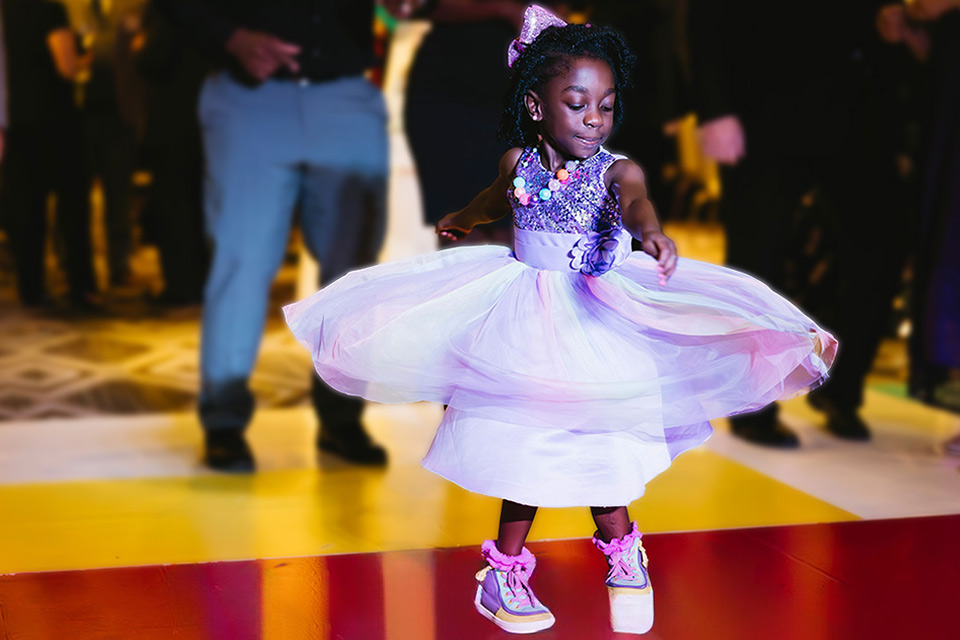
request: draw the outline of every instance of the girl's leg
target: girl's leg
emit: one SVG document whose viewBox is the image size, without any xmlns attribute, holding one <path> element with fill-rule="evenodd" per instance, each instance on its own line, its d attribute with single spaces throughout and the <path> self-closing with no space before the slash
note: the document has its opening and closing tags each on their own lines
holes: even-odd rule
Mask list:
<svg viewBox="0 0 960 640">
<path fill-rule="evenodd" d="M 591 507 L 591 513 L 598 530 L 598 537 L 607 544 L 610 540 L 620 538 L 631 532 L 632 526 L 626 505 L 618 507 Z"/>
<path fill-rule="evenodd" d="M 481 547 L 482 555 L 487 564 L 476 576 L 478 583 L 474 604 L 479 613 L 499 627 L 512 633 L 531 633 L 551 627 L 555 621 L 553 614 L 537 599 L 529 583 L 536 566 L 536 560 L 532 552 L 523 546 L 538 508 L 504 500 L 502 504 L 498 538 L 496 542 L 487 539 Z"/>
<path fill-rule="evenodd" d="M 614 631 L 641 634 L 648 632 L 654 623 L 653 592 L 647 571 L 646 553 L 641 543 L 641 534 L 630 520 L 626 506 L 616 507 L 592 507 L 591 511 L 598 530 L 592 541 L 606 557 L 609 569 L 606 580 L 610 602 L 610 620 Z"/>
<path fill-rule="evenodd" d="M 497 548 L 501 553 L 511 556 L 517 556 L 522 552 L 525 541 L 537 511 L 537 507 L 520 504 L 503 499 L 498 533 Z"/>
</svg>

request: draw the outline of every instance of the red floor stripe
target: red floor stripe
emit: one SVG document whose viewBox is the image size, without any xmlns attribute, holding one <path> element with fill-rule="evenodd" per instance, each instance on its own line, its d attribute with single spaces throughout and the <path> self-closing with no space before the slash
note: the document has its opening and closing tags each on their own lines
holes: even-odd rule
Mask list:
<svg viewBox="0 0 960 640">
<path fill-rule="evenodd" d="M 392 640 L 470 640 L 508 637 L 473 611 L 474 574 L 480 566 L 477 548 L 435 550 L 190 565 L 161 566 L 0 576 L 0 636 L 7 638 L 171 638 L 229 640 L 271 638 L 323 639 Z M 647 638 L 692 639 L 815 639 L 958 638 L 960 627 L 953 612 L 960 589 L 960 516 L 651 535 L 646 538 L 656 595 L 656 624 Z M 631 637 L 608 630 L 603 559 L 587 540 L 532 543 L 539 566 L 533 582 L 539 596 L 557 615 L 557 625 L 537 637 L 581 640 Z"/>
</svg>

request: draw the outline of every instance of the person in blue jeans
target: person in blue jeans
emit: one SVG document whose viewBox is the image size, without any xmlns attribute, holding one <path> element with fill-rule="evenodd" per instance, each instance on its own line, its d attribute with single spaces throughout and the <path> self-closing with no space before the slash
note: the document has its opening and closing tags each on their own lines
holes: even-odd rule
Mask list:
<svg viewBox="0 0 960 640">
<path fill-rule="evenodd" d="M 159 4 L 192 41 L 217 59 L 222 67 L 206 79 L 200 95 L 199 110 L 205 157 L 204 208 L 206 231 L 212 246 L 212 267 L 205 287 L 202 319 L 200 416 L 205 434 L 205 464 L 220 471 L 249 472 L 255 461 L 243 435 L 255 409 L 248 383 L 264 328 L 270 286 L 283 260 L 296 209 L 307 248 L 321 264 L 321 286 L 354 267 L 375 261 L 384 235 L 388 157 L 385 104 L 381 91 L 363 76 L 374 61 L 373 32 L 374 0 L 307 0 L 278 3 L 265 0 L 165 0 Z M 362 401 L 337 394 L 315 377 L 311 395 L 320 419 L 318 447 L 355 463 L 385 465 L 386 451 L 370 439 L 360 423 Z"/>
</svg>

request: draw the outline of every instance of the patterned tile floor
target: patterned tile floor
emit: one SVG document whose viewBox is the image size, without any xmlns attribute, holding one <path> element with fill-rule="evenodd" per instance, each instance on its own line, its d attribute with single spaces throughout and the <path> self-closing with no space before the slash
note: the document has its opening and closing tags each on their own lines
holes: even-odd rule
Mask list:
<svg viewBox="0 0 960 640">
<path fill-rule="evenodd" d="M 0 280 L 0 359 L 0 421 L 32 419 L 190 411 L 195 406 L 198 387 L 199 307 L 168 311 L 151 306 L 144 297 L 154 284 L 148 267 L 141 275 L 141 287 L 110 292 L 106 313 L 96 316 L 81 316 L 61 311 L 27 312 L 15 305 L 9 273 Z M 251 383 L 260 407 L 288 407 L 306 402 L 310 372 L 309 358 L 291 337 L 278 312 L 282 302 L 295 299 L 298 271 L 294 259 L 279 274 L 271 295 L 272 303 L 259 358 Z M 883 343 L 870 381 L 877 389 L 903 396 L 906 357 L 904 341 L 892 338 Z M 712 257 L 723 237 L 718 229 L 676 224 L 672 230 L 680 243 L 689 247 L 685 254 Z M 149 262 L 151 250 L 144 248 L 140 263 Z"/>
<path fill-rule="evenodd" d="M 108 292 L 106 312 L 96 316 L 72 314 L 56 308 L 41 312 L 24 311 L 16 305 L 9 270 L 0 281 L 0 421 L 86 416 L 102 414 L 119 415 L 193 410 L 198 388 L 199 307 L 167 311 L 148 304 L 146 294 L 158 285 L 149 268 L 156 255 L 147 247 L 138 256 L 137 266 L 148 265 L 136 275 L 141 285 Z M 262 351 L 251 383 L 261 407 L 286 407 L 305 401 L 310 377 L 310 360 L 292 338 L 279 316 L 279 304 L 294 297 L 297 273 L 294 260 L 281 271 L 273 289 L 270 316 L 262 345 Z"/>
</svg>

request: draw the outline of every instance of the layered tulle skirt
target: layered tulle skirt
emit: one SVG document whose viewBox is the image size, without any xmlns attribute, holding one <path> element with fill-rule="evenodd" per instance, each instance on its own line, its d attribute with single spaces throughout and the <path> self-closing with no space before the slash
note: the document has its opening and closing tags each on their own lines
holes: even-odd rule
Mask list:
<svg viewBox="0 0 960 640">
<path fill-rule="evenodd" d="M 430 401 L 449 405 L 423 465 L 469 490 L 526 504 L 543 506 L 622 505 L 640 497 L 647 482 L 668 467 L 674 457 L 708 438 L 711 419 L 756 410 L 772 402 L 805 392 L 821 384 L 836 353 L 836 341 L 791 303 L 754 278 L 727 268 L 682 258 L 667 285 L 660 286 L 654 258 L 622 249 L 610 270 L 598 276 L 584 275 L 566 234 L 525 234 L 517 240 L 547 245 L 520 260 L 507 247 L 464 246 L 351 272 L 307 299 L 284 308 L 289 325 L 300 342 L 310 350 L 319 375 L 336 390 L 384 403 Z"/>
</svg>

